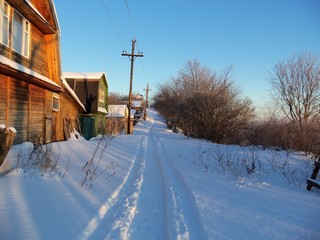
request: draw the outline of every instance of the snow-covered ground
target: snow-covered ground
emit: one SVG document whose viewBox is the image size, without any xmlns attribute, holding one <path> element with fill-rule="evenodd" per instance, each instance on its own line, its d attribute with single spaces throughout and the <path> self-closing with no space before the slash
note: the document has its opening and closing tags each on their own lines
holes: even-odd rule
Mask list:
<svg viewBox="0 0 320 240">
<path fill-rule="evenodd" d="M 169 131 L 160 116 L 154 110 L 149 110 L 147 120 L 135 126 L 133 135 L 123 135 L 112 138 L 97 138 L 89 141 L 81 140 L 53 143 L 52 150 L 48 155 L 57 161 L 56 172 L 45 173 L 31 169 L 19 168 L 25 164 L 25 157 L 30 156 L 31 144 L 25 143 L 13 147 L 5 160 L 0 178 L 0 239 L 7 239 L 315 239 L 320 239 L 320 191 L 313 188 L 311 192 L 305 190 L 305 180 L 311 173 L 312 166 L 307 158 L 296 153 L 281 152 L 255 147 L 226 146 L 188 138 Z"/>
</svg>

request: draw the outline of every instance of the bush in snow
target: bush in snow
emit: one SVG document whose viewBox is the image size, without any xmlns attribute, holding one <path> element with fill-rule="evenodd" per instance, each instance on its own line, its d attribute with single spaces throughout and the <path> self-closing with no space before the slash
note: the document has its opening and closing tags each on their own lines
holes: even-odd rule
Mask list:
<svg viewBox="0 0 320 240">
<path fill-rule="evenodd" d="M 17 158 L 16 168 L 18 172 L 21 168 L 25 171 L 32 169 L 39 169 L 43 177 L 45 175 L 50 178 L 51 178 L 59 172 L 63 178 L 68 170 L 68 165 L 64 173 L 61 173 L 59 165 L 60 154 L 54 151 L 51 144 L 44 145 L 38 140 L 35 144 L 30 145 L 28 154 L 23 156 L 23 150 L 21 149 Z M 69 161 L 68 164 L 69 166 Z"/>
<path fill-rule="evenodd" d="M 98 144 L 92 156 L 85 164 L 82 168 L 82 171 L 84 175 L 84 177 L 80 185 L 81 187 L 85 185 L 91 187 L 93 186 L 93 181 L 102 174 L 109 169 L 112 173 L 107 177 L 109 178 L 115 175 L 115 171 L 113 170 L 118 166 L 114 163 L 108 163 L 104 166 L 102 166 L 102 162 L 101 162 L 103 155 L 105 152 L 107 148 L 111 143 L 115 136 L 114 135 L 108 138 L 103 135 L 100 139 Z"/>
<path fill-rule="evenodd" d="M 235 179 L 242 181 L 245 177 L 258 176 L 268 173 L 267 169 L 280 173 L 289 183 L 301 187 L 305 186 L 306 179 L 310 176 L 312 169 L 312 161 L 306 158 L 304 159 L 294 160 L 295 156 L 289 151 L 266 150 L 262 151 L 260 148 L 251 146 L 249 147 L 228 146 L 213 144 L 205 148 L 203 145 L 199 145 L 193 152 L 192 157 L 194 164 L 199 165 L 208 173 L 211 171 L 218 170 L 231 173 Z"/>
</svg>

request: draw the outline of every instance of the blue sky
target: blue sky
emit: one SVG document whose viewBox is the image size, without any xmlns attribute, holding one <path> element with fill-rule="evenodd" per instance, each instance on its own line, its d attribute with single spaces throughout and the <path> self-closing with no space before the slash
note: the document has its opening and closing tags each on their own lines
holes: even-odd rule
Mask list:
<svg viewBox="0 0 320 240">
<path fill-rule="evenodd" d="M 241 91 L 243 96 L 250 97 L 256 105 L 267 101 L 269 86 L 267 82 L 268 74 L 276 63 L 289 58 L 296 53 L 304 51 L 311 51 L 320 57 L 320 0 L 314 0 L 165 0 L 127 0 L 131 21 L 127 9 L 126 0 L 56 0 L 55 3 L 61 30 L 61 47 L 62 67 L 63 71 L 82 72 L 106 72 L 109 84 L 109 91 L 128 94 L 129 90 L 130 60 L 126 57 L 121 56 L 122 50 L 131 51 L 131 39 L 136 38 L 138 50 L 144 52 L 144 57 L 135 59 L 133 91 L 142 93 L 148 82 L 153 94 L 161 83 L 170 81 L 189 60 L 197 59 L 203 65 L 215 71 L 220 72 L 231 63 L 234 68 L 233 77 L 236 85 Z"/>
</svg>

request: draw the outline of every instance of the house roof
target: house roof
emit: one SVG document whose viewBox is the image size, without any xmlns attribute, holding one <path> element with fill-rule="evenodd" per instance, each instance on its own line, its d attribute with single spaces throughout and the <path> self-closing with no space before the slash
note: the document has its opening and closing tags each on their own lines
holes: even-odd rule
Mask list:
<svg viewBox="0 0 320 240">
<path fill-rule="evenodd" d="M 117 118 L 126 117 L 128 116 L 128 109 L 126 105 L 109 105 L 108 107 L 109 117 L 113 117 Z"/>
<path fill-rule="evenodd" d="M 42 15 L 38 10 L 30 1 L 31 0 L 24 0 L 30 7 L 31 8 L 32 8 L 35 13 L 39 15 L 40 18 L 42 18 L 42 20 L 46 22 L 48 25 L 49 23 L 48 22 Z"/>
<path fill-rule="evenodd" d="M 106 84 L 108 85 L 106 73 L 102 72 L 63 72 L 62 75 L 62 77 L 66 79 L 70 79 L 85 80 L 85 79 L 89 81 L 98 81 L 102 78 L 104 78 Z"/>
<path fill-rule="evenodd" d="M 54 14 L 54 21 L 56 25 L 57 29 L 59 32 L 60 35 L 60 26 L 57 13 L 55 5 L 53 0 L 49 0 L 49 2 L 53 10 Z"/>
<path fill-rule="evenodd" d="M 83 110 L 86 111 L 86 108 L 85 107 L 81 102 L 74 91 L 71 88 L 67 82 L 64 78 L 61 78 L 62 82 L 65 87 L 65 88 L 71 95 Z"/>
<path fill-rule="evenodd" d="M 28 0 L 9 0 L 10 4 L 14 7 L 30 21 L 39 29 L 44 33 L 47 34 L 53 34 L 57 29 L 59 32 L 59 27 L 56 14 L 54 5 L 53 0 L 48 0 L 49 4 L 46 3 L 46 1 L 42 2 L 40 8 L 39 5 L 40 1 L 36 3 L 34 1 Z"/>
</svg>

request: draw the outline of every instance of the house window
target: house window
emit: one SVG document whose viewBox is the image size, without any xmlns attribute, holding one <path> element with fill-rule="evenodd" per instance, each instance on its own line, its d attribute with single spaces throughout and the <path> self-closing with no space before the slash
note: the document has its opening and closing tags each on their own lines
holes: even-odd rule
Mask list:
<svg viewBox="0 0 320 240">
<path fill-rule="evenodd" d="M 26 57 L 29 57 L 29 52 L 30 24 L 25 18 L 16 11 L 15 10 L 13 15 L 12 32 L 12 46 L 13 50 L 17 52 Z"/>
<path fill-rule="evenodd" d="M 52 110 L 55 111 L 59 111 L 60 107 L 60 102 L 59 95 L 57 94 L 53 94 L 52 106 Z"/>
<path fill-rule="evenodd" d="M 9 44 L 9 6 L 7 3 L 2 0 L 0 0 L 0 30 L 1 28 L 0 35 L 0 42 L 5 45 L 8 46 Z"/>
<path fill-rule="evenodd" d="M 99 107 L 101 107 L 105 108 L 105 94 L 104 90 L 100 85 L 99 90 Z"/>
</svg>

